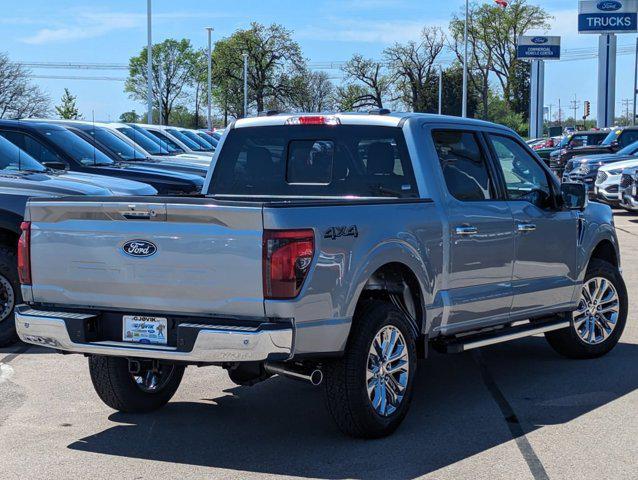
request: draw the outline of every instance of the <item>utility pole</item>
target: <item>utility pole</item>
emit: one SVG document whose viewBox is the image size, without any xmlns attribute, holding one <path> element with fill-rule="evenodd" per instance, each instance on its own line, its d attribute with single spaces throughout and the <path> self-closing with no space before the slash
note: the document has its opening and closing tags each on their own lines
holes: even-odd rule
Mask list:
<svg viewBox="0 0 638 480">
<path fill-rule="evenodd" d="M 575 95 L 574 94 L 574 99 L 575 100 L 571 101 L 571 109 L 573 109 L 574 113 L 573 117 L 574 121 L 575 125 L 577 120 L 578 111 L 580 107 L 580 101 L 577 100 L 577 96 Z"/>
<path fill-rule="evenodd" d="M 563 127 L 562 126 L 562 113 L 561 104 L 561 100 L 559 97 L 558 102 L 558 118 L 559 126 Z"/>
<path fill-rule="evenodd" d="M 633 103 L 633 115 L 631 125 L 636 125 L 637 106 L 638 94 L 638 39 L 637 37 L 636 50 L 635 60 L 634 73 L 634 80 Z"/>
<path fill-rule="evenodd" d="M 212 105 L 211 107 L 212 101 L 212 49 L 211 36 L 214 29 L 211 27 L 206 27 L 208 35 L 207 66 L 207 122 L 208 130 L 212 132 L 212 117 L 211 113 Z"/>
<path fill-rule="evenodd" d="M 469 0 L 466 0 L 465 5 L 464 37 L 464 49 L 463 72 L 463 82 L 462 105 L 462 117 L 467 118 L 468 87 L 468 33 L 469 11 Z"/>
<path fill-rule="evenodd" d="M 439 66 L 439 74 L 438 105 L 438 114 L 442 116 L 442 112 L 443 90 L 443 71 L 442 66 Z"/>
<path fill-rule="evenodd" d="M 147 72 L 147 123 L 152 125 L 153 121 L 152 109 L 153 111 L 153 97 L 152 88 L 153 84 L 152 65 L 152 23 L 151 6 L 152 0 L 147 0 Z"/>
<path fill-rule="evenodd" d="M 631 100 L 627 98 L 626 98 L 622 100 L 622 105 L 624 109 L 625 113 L 626 120 L 628 126 L 630 123 L 630 104 Z"/>
<path fill-rule="evenodd" d="M 552 113 L 553 107 L 556 105 L 552 104 L 549 104 L 548 107 L 549 111 L 548 112 L 549 117 L 548 119 L 548 123 L 551 125 L 553 117 L 552 118 Z"/>
<path fill-rule="evenodd" d="M 244 105 L 244 117 L 247 117 L 248 113 L 248 81 L 247 77 L 248 73 L 248 53 L 243 53 L 243 79 L 244 83 L 243 87 Z"/>
</svg>

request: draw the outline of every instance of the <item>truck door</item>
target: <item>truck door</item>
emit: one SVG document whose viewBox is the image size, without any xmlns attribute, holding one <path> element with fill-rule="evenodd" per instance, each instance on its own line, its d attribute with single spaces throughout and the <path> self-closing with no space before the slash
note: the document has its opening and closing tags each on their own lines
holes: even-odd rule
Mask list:
<svg viewBox="0 0 638 480">
<path fill-rule="evenodd" d="M 488 160 L 487 146 L 478 132 L 448 129 L 433 129 L 432 136 L 439 160 L 444 181 L 449 233 L 449 248 L 446 291 L 449 297 L 450 310 L 447 320 L 443 320 L 442 333 L 450 333 L 457 328 L 464 329 L 473 324 L 481 325 L 508 319 L 512 301 L 511 283 L 514 257 L 514 223 L 509 207 L 495 181 L 495 171 Z"/>
<path fill-rule="evenodd" d="M 505 135 L 489 134 L 488 138 L 507 191 L 508 200 L 516 228 L 516 255 L 512 284 L 514 297 L 512 309 L 512 315 L 518 318 L 526 318 L 558 309 L 568 309 L 573 297 L 577 276 L 576 267 L 578 236 L 578 213 L 558 208 L 556 203 L 557 189 L 547 171 L 533 155 L 515 138 Z"/>
</svg>

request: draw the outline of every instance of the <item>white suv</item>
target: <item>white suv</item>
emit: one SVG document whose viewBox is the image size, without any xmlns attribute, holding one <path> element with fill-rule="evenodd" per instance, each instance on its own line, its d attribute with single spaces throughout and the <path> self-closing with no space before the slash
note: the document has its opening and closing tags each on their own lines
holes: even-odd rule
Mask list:
<svg viewBox="0 0 638 480">
<path fill-rule="evenodd" d="M 597 177 L 595 182 L 594 191 L 597 198 L 605 202 L 616 206 L 619 205 L 621 199 L 620 184 L 621 174 L 625 168 L 638 167 L 638 158 L 634 159 L 611 163 L 600 167 L 598 171 Z"/>
</svg>

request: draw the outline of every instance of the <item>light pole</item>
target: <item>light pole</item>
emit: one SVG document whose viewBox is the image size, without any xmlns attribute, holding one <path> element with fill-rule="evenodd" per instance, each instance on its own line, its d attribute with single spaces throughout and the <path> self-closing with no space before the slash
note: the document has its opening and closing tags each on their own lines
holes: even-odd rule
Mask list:
<svg viewBox="0 0 638 480">
<path fill-rule="evenodd" d="M 248 103 L 248 83 L 247 79 L 248 69 L 248 53 L 243 53 L 243 79 L 244 83 L 243 87 L 244 101 L 244 117 L 247 117 Z"/>
<path fill-rule="evenodd" d="M 208 80 L 207 87 L 207 123 L 209 131 L 212 131 L 212 119 L 211 115 L 212 93 L 212 49 L 211 36 L 214 29 L 211 27 L 207 27 L 208 36 L 207 69 Z"/>
<path fill-rule="evenodd" d="M 463 82 L 462 105 L 462 117 L 467 117 L 468 88 L 468 32 L 469 10 L 469 0 L 466 0 L 465 5 L 464 39 L 464 49 L 463 72 Z"/>
<path fill-rule="evenodd" d="M 147 41 L 147 124 L 153 124 L 153 116 L 152 112 L 153 108 L 153 97 L 152 88 L 153 84 L 152 67 L 152 31 L 151 8 L 152 0 L 147 0 L 147 32 L 148 36 Z"/>
<path fill-rule="evenodd" d="M 438 99 L 438 114 L 442 116 L 442 111 L 443 89 L 443 71 L 442 66 L 439 66 L 439 78 Z"/>
</svg>

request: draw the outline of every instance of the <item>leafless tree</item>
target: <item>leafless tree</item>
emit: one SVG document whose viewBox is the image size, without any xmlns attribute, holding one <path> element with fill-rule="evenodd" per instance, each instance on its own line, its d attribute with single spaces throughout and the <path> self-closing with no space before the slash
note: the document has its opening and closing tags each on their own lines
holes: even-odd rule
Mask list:
<svg viewBox="0 0 638 480">
<path fill-rule="evenodd" d="M 346 84 L 342 88 L 343 97 L 350 97 L 348 101 L 353 109 L 368 107 L 384 108 L 384 100 L 390 100 L 391 92 L 391 82 L 381 62 L 366 58 L 359 54 L 356 54 L 341 68 L 345 75 L 344 80 Z M 357 85 L 358 88 L 348 88 L 349 85 Z M 353 92 L 358 96 L 352 97 Z"/>
<path fill-rule="evenodd" d="M 298 76 L 295 81 L 299 85 L 293 89 L 294 93 L 294 97 L 292 100 L 292 109 L 304 112 L 324 112 L 334 110 L 335 106 L 335 89 L 328 74 L 322 71 L 317 71 L 313 72 L 306 72 L 302 75 Z"/>
<path fill-rule="evenodd" d="M 445 46 L 445 35 L 439 27 L 425 27 L 421 33 L 421 37 L 418 42 L 412 41 L 405 44 L 397 43 L 384 51 L 384 57 L 389 69 L 392 81 L 401 95 L 403 102 L 414 111 L 420 112 L 432 110 L 433 106 L 433 87 L 436 83 L 436 67 L 435 62 Z"/>
<path fill-rule="evenodd" d="M 30 72 L 22 67 L 22 66 L 11 61 L 5 53 L 0 53 L 0 118 L 22 118 L 47 116 L 51 109 L 49 96 L 41 90 L 38 86 L 31 83 L 30 76 Z"/>
</svg>

